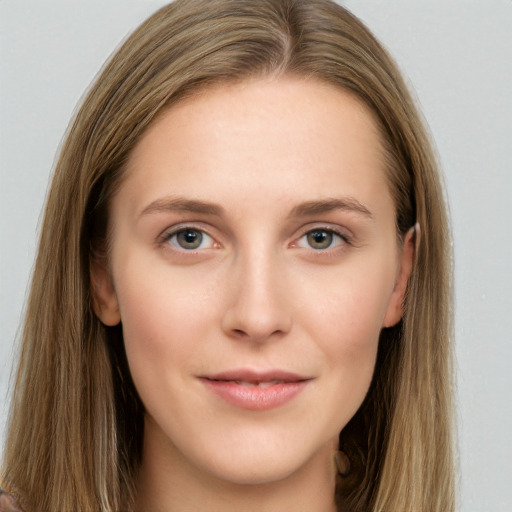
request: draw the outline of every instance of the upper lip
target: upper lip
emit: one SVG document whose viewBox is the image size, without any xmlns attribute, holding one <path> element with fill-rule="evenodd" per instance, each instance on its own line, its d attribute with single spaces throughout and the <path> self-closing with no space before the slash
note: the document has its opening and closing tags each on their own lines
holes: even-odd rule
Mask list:
<svg viewBox="0 0 512 512">
<path fill-rule="evenodd" d="M 255 383 L 276 381 L 289 382 L 300 382 L 312 379 L 306 376 L 280 369 L 273 369 L 260 371 L 249 369 L 233 369 L 209 375 L 202 376 L 202 378 L 209 380 L 222 381 L 237 381 Z"/>
</svg>

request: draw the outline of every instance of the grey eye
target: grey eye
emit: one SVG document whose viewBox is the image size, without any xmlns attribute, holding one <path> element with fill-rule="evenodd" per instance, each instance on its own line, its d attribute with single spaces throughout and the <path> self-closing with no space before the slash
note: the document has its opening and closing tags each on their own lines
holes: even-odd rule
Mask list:
<svg viewBox="0 0 512 512">
<path fill-rule="evenodd" d="M 315 230 L 306 234 L 307 244 L 312 248 L 317 250 L 326 249 L 330 247 L 333 243 L 334 237 L 335 234 L 331 231 L 323 230 Z"/>
<path fill-rule="evenodd" d="M 177 243 L 184 249 L 197 249 L 201 244 L 203 237 L 202 233 L 196 230 L 187 229 L 177 233 L 176 236 Z"/>
<path fill-rule="evenodd" d="M 193 250 L 210 248 L 213 244 L 213 240 L 209 235 L 198 229 L 192 228 L 185 228 L 177 231 L 170 235 L 167 242 L 176 249 L 185 250 Z"/>
<path fill-rule="evenodd" d="M 298 241 L 297 246 L 308 249 L 312 249 L 318 251 L 330 249 L 340 246 L 348 242 L 346 237 L 334 230 L 323 228 L 317 228 L 309 231 L 302 235 Z"/>
</svg>

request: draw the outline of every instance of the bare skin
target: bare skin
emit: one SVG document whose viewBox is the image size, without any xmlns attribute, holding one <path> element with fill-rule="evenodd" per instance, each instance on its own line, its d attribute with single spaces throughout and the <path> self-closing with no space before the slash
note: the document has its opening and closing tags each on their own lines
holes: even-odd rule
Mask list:
<svg viewBox="0 0 512 512">
<path fill-rule="evenodd" d="M 96 312 L 107 326 L 122 322 L 127 355 L 133 379 L 146 409 L 144 450 L 137 495 L 138 510 L 171 511 L 335 512 L 333 455 L 338 435 L 363 402 L 373 374 L 380 330 L 399 322 L 406 284 L 411 270 L 414 250 L 411 233 L 400 246 L 395 231 L 395 210 L 387 184 L 379 135 L 371 114 L 348 93 L 320 82 L 281 77 L 256 80 L 210 89 L 169 109 L 143 136 L 128 160 L 125 179 L 111 205 L 112 248 L 109 267 L 99 262 L 92 265 Z"/>
</svg>

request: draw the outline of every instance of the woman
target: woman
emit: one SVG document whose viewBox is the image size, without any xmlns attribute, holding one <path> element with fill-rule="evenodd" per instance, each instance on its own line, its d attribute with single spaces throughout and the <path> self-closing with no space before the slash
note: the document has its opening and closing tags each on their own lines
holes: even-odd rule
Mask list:
<svg viewBox="0 0 512 512">
<path fill-rule="evenodd" d="M 131 36 L 103 70 L 76 117 L 63 148 L 50 191 L 28 307 L 1 484 L 27 512 L 65 510 L 425 510 L 442 511 L 454 509 L 450 379 L 451 281 L 447 222 L 436 165 L 418 113 L 393 62 L 365 27 L 344 9 L 327 0 L 188 0 L 178 1 L 158 11 Z"/>
</svg>

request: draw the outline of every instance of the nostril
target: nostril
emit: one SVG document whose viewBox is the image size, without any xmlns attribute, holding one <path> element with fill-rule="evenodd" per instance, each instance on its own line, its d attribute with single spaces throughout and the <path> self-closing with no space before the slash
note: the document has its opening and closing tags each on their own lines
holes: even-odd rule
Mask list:
<svg viewBox="0 0 512 512">
<path fill-rule="evenodd" d="M 288 309 L 288 302 L 281 297 L 276 291 L 276 287 L 270 276 L 262 280 L 257 281 L 261 276 L 261 272 L 252 272 L 256 277 L 244 281 L 243 285 L 235 287 L 231 301 L 222 312 L 221 325 L 223 332 L 230 337 L 239 341 L 246 340 L 260 343 L 269 340 L 279 339 L 290 330 L 292 324 L 291 313 Z M 268 280 L 272 281 L 270 285 Z"/>
</svg>

